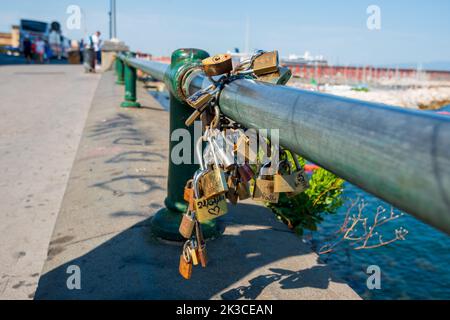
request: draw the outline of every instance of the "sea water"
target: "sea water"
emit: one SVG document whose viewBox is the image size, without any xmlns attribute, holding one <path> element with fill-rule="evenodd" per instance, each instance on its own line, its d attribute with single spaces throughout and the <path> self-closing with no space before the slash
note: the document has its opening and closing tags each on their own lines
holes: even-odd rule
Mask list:
<svg viewBox="0 0 450 320">
<path fill-rule="evenodd" d="M 322 255 L 321 259 L 331 267 L 336 275 L 346 282 L 359 294 L 365 299 L 450 299 L 450 236 L 427 225 L 409 215 L 405 214 L 381 227 L 385 241 L 395 237 L 394 230 L 401 227 L 409 230 L 405 240 L 395 242 L 387 246 L 368 250 L 354 250 L 348 243 L 344 243 L 330 254 Z M 389 215 L 391 206 L 375 197 L 346 182 L 343 197 L 350 199 L 360 199 L 365 201 L 364 215 L 369 218 L 369 223 L 374 218 L 377 208 L 381 206 L 387 209 L 386 214 Z M 343 221 L 348 208 L 344 205 L 337 214 L 327 216 L 324 222 L 320 224 L 319 231 L 312 234 L 314 247 L 319 248 L 325 243 L 327 238 L 338 230 Z M 377 265 L 381 271 L 381 289 L 369 290 L 367 284 L 368 275 L 367 268 L 372 265 Z M 357 214 L 357 209 L 352 212 Z"/>
</svg>

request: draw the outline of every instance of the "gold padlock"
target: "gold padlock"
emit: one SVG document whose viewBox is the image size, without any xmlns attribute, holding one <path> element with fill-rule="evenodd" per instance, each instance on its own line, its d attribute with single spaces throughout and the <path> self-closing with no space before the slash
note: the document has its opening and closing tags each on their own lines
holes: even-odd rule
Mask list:
<svg viewBox="0 0 450 320">
<path fill-rule="evenodd" d="M 186 101 L 190 106 L 196 109 L 200 109 L 201 108 L 205 105 L 212 100 L 213 96 L 208 92 L 202 92 L 204 93 L 195 94 L 192 96 L 187 98 Z"/>
<path fill-rule="evenodd" d="M 189 239 L 192 235 L 195 225 L 195 218 L 194 213 L 190 210 L 189 210 L 183 215 L 179 228 L 179 232 L 184 238 Z"/>
<path fill-rule="evenodd" d="M 277 72 L 276 70 L 276 72 L 263 75 L 257 77 L 257 80 L 263 82 L 270 83 L 278 85 L 286 85 L 289 80 L 290 80 L 292 76 L 292 72 L 289 68 L 285 67 L 279 67 Z"/>
<path fill-rule="evenodd" d="M 258 176 L 255 180 L 255 183 L 252 196 L 253 200 L 258 201 L 273 203 L 278 203 L 279 197 L 279 193 L 274 192 L 274 184 L 273 175 L 263 175 L 262 172 L 270 163 L 270 162 L 264 165 L 263 165 L 260 171 Z"/>
<path fill-rule="evenodd" d="M 233 70 L 232 62 L 232 58 L 230 54 L 219 54 L 212 57 L 207 58 L 202 61 L 203 69 L 206 75 L 211 77 L 229 73 Z"/>
<path fill-rule="evenodd" d="M 225 193 L 211 198 L 202 197 L 195 199 L 196 217 L 199 222 L 204 222 L 212 220 L 224 215 L 228 212 L 228 208 Z"/>
<path fill-rule="evenodd" d="M 303 168 L 300 164 L 298 160 L 298 158 L 296 154 L 290 151 L 289 151 L 294 161 L 294 163 L 296 167 L 294 173 L 293 171 L 294 181 L 295 179 L 294 186 L 295 186 L 294 191 L 287 194 L 288 197 L 292 197 L 303 192 L 309 188 L 309 182 L 307 178 L 307 176 Z"/>
<path fill-rule="evenodd" d="M 283 150 L 284 160 L 280 162 L 279 169 L 280 169 L 283 165 L 287 169 L 287 173 L 281 173 L 278 169 L 274 179 L 274 188 L 275 192 L 282 192 L 287 193 L 288 197 L 291 197 L 303 192 L 310 187 L 305 173 L 303 169 L 299 164 L 298 159 L 296 155 L 289 151 L 289 153 L 293 159 L 295 165 L 295 169 L 290 166 L 288 158 L 287 150 Z"/>
<path fill-rule="evenodd" d="M 213 168 L 208 170 L 203 177 L 201 181 L 202 189 L 206 199 L 212 198 L 224 194 L 229 191 L 228 187 L 224 172 L 220 167 L 213 166 Z"/>
<path fill-rule="evenodd" d="M 273 73 L 278 71 L 279 64 L 279 60 L 278 51 L 274 50 L 276 51 L 266 52 L 265 52 L 256 58 L 253 62 L 252 67 L 253 73 L 257 76 Z"/>
<path fill-rule="evenodd" d="M 195 176 L 194 181 L 194 190 L 195 198 L 194 202 L 195 212 L 196 221 L 203 222 L 209 221 L 224 215 L 228 212 L 228 208 L 226 200 L 225 194 L 221 194 L 217 196 L 211 198 L 207 198 L 200 195 L 199 182 L 203 175 L 206 174 L 206 171 L 202 171 L 201 173 Z M 202 186 L 202 190 L 204 190 L 203 185 Z"/>
<path fill-rule="evenodd" d="M 292 170 L 289 163 L 287 159 L 279 162 L 276 174 L 274 176 L 274 192 L 281 193 L 289 193 L 295 191 L 295 182 L 296 176 L 292 174 Z"/>
<path fill-rule="evenodd" d="M 214 162 L 211 168 L 202 176 L 201 183 L 203 192 L 203 196 L 208 199 L 214 197 L 224 194 L 228 191 L 228 187 L 227 182 L 224 171 L 219 165 L 214 146 L 211 142 L 211 138 L 208 139 L 210 146 L 210 150 L 213 156 Z"/>
</svg>

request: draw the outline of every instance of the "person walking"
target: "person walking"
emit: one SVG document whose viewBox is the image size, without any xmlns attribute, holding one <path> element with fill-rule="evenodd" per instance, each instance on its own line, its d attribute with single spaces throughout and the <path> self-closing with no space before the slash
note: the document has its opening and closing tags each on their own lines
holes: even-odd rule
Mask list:
<svg viewBox="0 0 450 320">
<path fill-rule="evenodd" d="M 90 38 L 90 42 L 92 43 L 92 48 L 94 49 L 96 61 L 96 66 L 100 66 L 101 64 L 101 49 L 102 41 L 100 38 L 101 34 L 100 31 L 96 31 Z"/>
<path fill-rule="evenodd" d="M 24 57 L 25 57 L 28 64 L 31 63 L 32 59 L 32 43 L 29 37 L 28 36 L 24 39 L 23 44 L 23 49 Z"/>
<path fill-rule="evenodd" d="M 44 59 L 46 63 L 50 63 L 50 60 L 53 54 L 51 48 L 51 47 L 48 41 L 46 40 L 44 41 L 45 47 Z"/>
<path fill-rule="evenodd" d="M 84 62 L 84 54 L 85 46 L 84 39 L 81 39 L 79 43 L 79 47 L 80 63 L 83 64 Z"/>
<path fill-rule="evenodd" d="M 44 62 L 45 46 L 45 42 L 39 37 L 36 42 L 36 52 L 39 63 L 43 63 Z"/>
<path fill-rule="evenodd" d="M 54 30 L 52 30 L 49 35 L 49 43 L 51 47 L 52 53 L 59 59 L 57 60 L 61 60 L 62 54 L 62 46 L 61 35 L 58 31 Z"/>
</svg>

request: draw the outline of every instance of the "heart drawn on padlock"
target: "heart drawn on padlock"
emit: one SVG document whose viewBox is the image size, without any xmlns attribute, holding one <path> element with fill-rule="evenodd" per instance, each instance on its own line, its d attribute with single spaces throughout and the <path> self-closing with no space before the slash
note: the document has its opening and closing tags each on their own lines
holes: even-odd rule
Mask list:
<svg viewBox="0 0 450 320">
<path fill-rule="evenodd" d="M 213 208 L 208 209 L 208 213 L 212 215 L 219 215 L 220 213 L 220 207 L 217 205 Z"/>
</svg>

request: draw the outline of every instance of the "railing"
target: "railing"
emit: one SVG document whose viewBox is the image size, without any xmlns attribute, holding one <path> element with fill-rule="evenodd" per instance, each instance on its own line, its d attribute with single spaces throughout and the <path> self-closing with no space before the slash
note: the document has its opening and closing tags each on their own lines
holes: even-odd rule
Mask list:
<svg viewBox="0 0 450 320">
<path fill-rule="evenodd" d="M 226 116 L 248 128 L 280 129 L 280 144 L 398 208 L 445 232 L 450 234 L 450 117 L 435 114 L 431 112 L 411 110 L 275 85 L 244 79 L 229 83 L 222 91 L 219 102 L 221 110 Z M 174 52 L 171 65 L 136 59 L 130 56 L 119 55 L 118 64 L 124 63 L 125 69 L 140 69 L 158 80 L 164 81 L 171 93 L 171 113 L 175 114 L 171 122 L 171 130 L 184 126 L 184 121 L 193 110 L 184 102 L 185 97 L 210 84 L 209 80 L 200 73 L 186 77 L 186 72 L 199 64 L 199 60 L 208 55 L 203 50 L 185 49 Z M 170 163 L 168 197 L 165 204 L 172 210 L 180 195 L 170 187 L 175 184 L 171 179 L 178 180 L 177 188 L 184 183 L 171 174 L 171 170 L 183 170 Z M 186 166 L 190 177 L 196 168 Z M 163 237 L 171 238 L 159 230 Z"/>
</svg>

